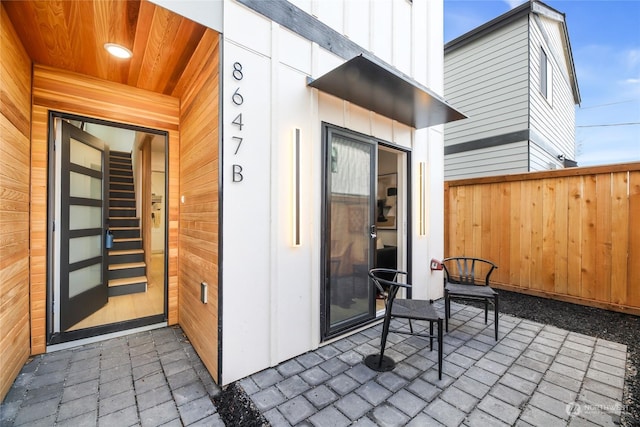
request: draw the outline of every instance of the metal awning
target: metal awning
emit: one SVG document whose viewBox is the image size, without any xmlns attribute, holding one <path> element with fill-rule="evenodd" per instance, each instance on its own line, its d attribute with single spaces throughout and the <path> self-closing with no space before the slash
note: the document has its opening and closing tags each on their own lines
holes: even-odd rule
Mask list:
<svg viewBox="0 0 640 427">
<path fill-rule="evenodd" d="M 400 73 L 361 54 L 355 57 L 315 80 L 309 79 L 308 85 L 372 111 L 418 129 L 462 119 L 467 117 L 449 105 L 444 100 L 416 81 Z"/>
</svg>

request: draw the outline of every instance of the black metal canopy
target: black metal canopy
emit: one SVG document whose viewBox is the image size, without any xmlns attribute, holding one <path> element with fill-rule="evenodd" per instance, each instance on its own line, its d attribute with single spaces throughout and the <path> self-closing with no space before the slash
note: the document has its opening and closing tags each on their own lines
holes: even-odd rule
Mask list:
<svg viewBox="0 0 640 427">
<path fill-rule="evenodd" d="M 308 85 L 377 113 L 418 129 L 466 118 L 466 116 L 449 105 L 444 100 L 416 81 L 376 61 L 361 54 L 348 61 L 314 80 L 309 80 Z"/>
</svg>

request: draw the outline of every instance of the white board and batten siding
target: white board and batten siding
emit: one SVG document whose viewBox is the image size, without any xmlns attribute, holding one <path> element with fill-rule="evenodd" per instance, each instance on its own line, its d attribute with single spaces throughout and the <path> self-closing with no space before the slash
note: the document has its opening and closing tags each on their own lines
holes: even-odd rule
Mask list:
<svg viewBox="0 0 640 427">
<path fill-rule="evenodd" d="M 528 59 L 528 28 L 527 19 L 523 18 L 502 27 L 477 40 L 448 52 L 445 57 L 445 99 L 470 118 L 445 124 L 445 147 L 490 137 L 498 136 L 528 129 L 528 100 L 529 82 Z M 522 165 L 522 156 L 527 154 L 526 145 L 517 143 L 474 150 L 472 156 L 465 153 L 447 154 L 445 162 L 445 179 L 455 179 L 468 175 L 469 170 L 484 170 L 489 158 L 496 170 L 511 170 Z"/>
<path fill-rule="evenodd" d="M 562 154 L 569 159 L 575 159 L 575 103 L 569 76 L 567 71 L 569 67 L 565 57 L 560 39 L 562 37 L 560 25 L 556 22 L 544 17 L 532 20 L 531 27 L 530 47 L 531 53 L 531 94 L 530 99 L 531 129 L 543 138 L 546 146 L 546 150 L 554 163 L 561 167 L 562 163 L 558 162 L 557 155 Z M 552 69 L 547 81 L 552 81 L 552 94 L 550 101 L 540 92 L 541 62 L 541 48 L 545 50 Z M 548 162 L 536 163 L 532 157 L 531 170 L 549 170 Z"/>
<path fill-rule="evenodd" d="M 222 384 L 226 384 L 318 347 L 320 343 L 320 313 L 322 240 L 321 219 L 322 187 L 322 121 L 327 122 L 412 149 L 412 167 L 417 170 L 417 162 L 426 162 L 430 168 L 428 217 L 431 230 L 443 230 L 443 143 L 442 126 L 418 131 L 307 86 L 307 77 L 317 78 L 343 63 L 344 59 L 233 0 L 224 0 L 222 77 L 223 197 Z M 292 3 L 418 81 L 437 91 L 442 89 L 442 5 L 431 5 L 438 2 L 377 1 L 364 2 L 296 0 Z M 292 245 L 292 135 L 295 128 L 301 131 L 301 246 Z M 413 254 L 424 259 L 443 255 L 443 235 L 436 238 L 413 237 Z M 427 287 L 441 289 L 441 276 L 426 274 L 426 267 L 417 275 L 419 292 L 428 293 Z M 242 113 L 242 129 L 232 122 Z M 236 153 L 239 137 L 243 143 Z"/>
</svg>

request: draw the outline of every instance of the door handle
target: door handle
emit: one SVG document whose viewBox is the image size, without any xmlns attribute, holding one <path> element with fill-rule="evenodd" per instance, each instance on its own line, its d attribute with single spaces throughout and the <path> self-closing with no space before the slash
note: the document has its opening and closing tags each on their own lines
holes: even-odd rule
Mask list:
<svg viewBox="0 0 640 427">
<path fill-rule="evenodd" d="M 370 235 L 371 239 L 376 239 L 377 237 L 377 232 L 376 227 L 375 225 L 371 225 L 370 230 Z"/>
</svg>

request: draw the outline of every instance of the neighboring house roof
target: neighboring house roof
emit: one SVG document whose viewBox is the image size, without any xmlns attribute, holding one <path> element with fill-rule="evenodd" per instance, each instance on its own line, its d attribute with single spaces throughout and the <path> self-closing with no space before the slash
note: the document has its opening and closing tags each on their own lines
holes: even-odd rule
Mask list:
<svg viewBox="0 0 640 427">
<path fill-rule="evenodd" d="M 572 52 L 564 13 L 560 12 L 537 0 L 530 0 L 502 15 L 468 32 L 445 44 L 444 49 L 444 55 L 483 37 L 504 26 L 520 19 L 532 13 L 553 20 L 559 24 L 562 35 L 563 51 L 566 61 L 575 104 L 580 104 L 581 100 Z"/>
</svg>

